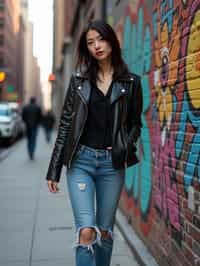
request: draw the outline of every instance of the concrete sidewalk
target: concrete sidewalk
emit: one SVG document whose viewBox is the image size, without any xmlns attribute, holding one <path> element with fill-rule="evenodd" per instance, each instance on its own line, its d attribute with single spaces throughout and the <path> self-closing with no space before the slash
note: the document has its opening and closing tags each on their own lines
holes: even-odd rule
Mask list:
<svg viewBox="0 0 200 266">
<path fill-rule="evenodd" d="M 26 152 L 26 140 L 19 141 L 6 159 L 0 162 L 0 259 L 0 266 L 74 266 L 74 252 L 71 248 L 75 238 L 72 211 L 67 193 L 64 169 L 60 185 L 61 192 L 58 194 L 50 194 L 47 189 L 45 177 L 53 145 L 46 145 L 42 130 L 39 135 L 36 157 L 35 161 L 29 161 Z M 115 228 L 116 239 L 115 242 L 112 262 L 112 266 L 134 266 L 138 265 L 125 241 L 117 228 Z"/>
</svg>

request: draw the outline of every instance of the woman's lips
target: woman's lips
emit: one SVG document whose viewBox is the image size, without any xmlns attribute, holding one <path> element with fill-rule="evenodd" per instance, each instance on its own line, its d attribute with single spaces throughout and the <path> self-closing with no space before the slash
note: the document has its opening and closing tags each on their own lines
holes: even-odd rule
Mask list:
<svg viewBox="0 0 200 266">
<path fill-rule="evenodd" d="M 98 51 L 100 52 L 96 52 L 97 57 L 98 56 L 100 56 L 105 52 L 101 51 Z"/>
</svg>

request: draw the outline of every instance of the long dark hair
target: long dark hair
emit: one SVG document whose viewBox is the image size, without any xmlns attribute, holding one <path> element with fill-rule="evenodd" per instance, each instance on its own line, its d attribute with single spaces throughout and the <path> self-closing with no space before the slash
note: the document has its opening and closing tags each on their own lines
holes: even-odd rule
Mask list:
<svg viewBox="0 0 200 266">
<path fill-rule="evenodd" d="M 99 65 L 96 59 L 92 57 L 87 47 L 87 43 L 86 36 L 89 30 L 96 30 L 103 38 L 105 40 L 110 44 L 112 48 L 111 61 L 114 71 L 113 76 L 114 79 L 119 79 L 123 77 L 128 75 L 128 69 L 122 57 L 120 46 L 119 42 L 115 33 L 111 26 L 103 21 L 99 20 L 97 20 L 89 22 L 88 26 L 83 31 L 80 37 L 77 49 L 77 61 L 76 66 L 82 74 L 88 77 L 92 82 L 96 82 L 98 78 Z"/>
</svg>

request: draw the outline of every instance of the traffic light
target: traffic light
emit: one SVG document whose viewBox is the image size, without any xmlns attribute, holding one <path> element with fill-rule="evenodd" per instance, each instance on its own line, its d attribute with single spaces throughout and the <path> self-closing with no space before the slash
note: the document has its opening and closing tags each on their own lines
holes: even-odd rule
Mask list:
<svg viewBox="0 0 200 266">
<path fill-rule="evenodd" d="M 6 78 L 6 73 L 4 72 L 0 72 L 0 83 L 4 82 Z"/>
</svg>

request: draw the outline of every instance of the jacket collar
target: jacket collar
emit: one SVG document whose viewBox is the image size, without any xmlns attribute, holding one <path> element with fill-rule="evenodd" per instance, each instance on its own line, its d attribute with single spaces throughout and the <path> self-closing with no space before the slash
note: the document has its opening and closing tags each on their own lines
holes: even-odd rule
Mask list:
<svg viewBox="0 0 200 266">
<path fill-rule="evenodd" d="M 125 83 L 123 82 L 127 82 L 129 83 L 135 79 L 131 76 L 132 77 L 125 77 L 114 81 L 113 84 L 112 92 L 110 97 L 110 101 L 111 105 L 113 103 L 122 96 L 127 94 L 129 86 L 125 86 Z M 89 100 L 91 92 L 91 84 L 88 79 L 88 78 L 82 75 L 78 72 L 76 73 L 76 77 L 82 79 L 82 80 L 81 84 L 77 88 L 80 95 L 87 104 L 89 103 Z"/>
<path fill-rule="evenodd" d="M 135 75 L 131 73 L 129 73 L 129 74 L 123 77 L 118 78 L 116 81 L 123 82 L 121 81 L 128 82 L 133 81 L 135 77 Z M 76 78 L 84 79 L 88 79 L 88 77 L 82 73 L 77 71 L 77 72 L 74 73 L 74 74 Z"/>
</svg>

